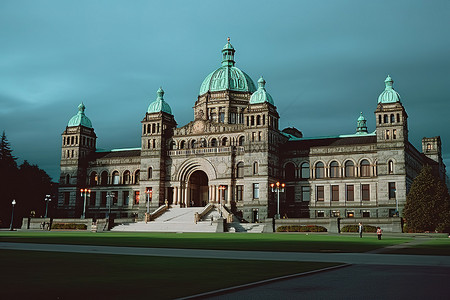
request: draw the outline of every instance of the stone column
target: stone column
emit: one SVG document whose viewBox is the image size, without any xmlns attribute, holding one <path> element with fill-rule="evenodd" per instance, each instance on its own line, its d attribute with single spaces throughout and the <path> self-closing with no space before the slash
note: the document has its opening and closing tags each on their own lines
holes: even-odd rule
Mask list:
<svg viewBox="0 0 450 300">
<path fill-rule="evenodd" d="M 177 193 L 177 187 L 174 187 L 173 190 L 173 204 L 176 205 L 178 204 Z"/>
<path fill-rule="evenodd" d="M 178 189 L 178 203 L 180 206 L 181 208 L 182 204 L 183 196 L 182 198 L 183 189 L 181 185 Z"/>
<path fill-rule="evenodd" d="M 228 184 L 228 191 L 227 200 L 225 204 L 228 206 L 226 207 L 231 207 L 232 193 L 232 187 L 231 182 L 229 186 Z"/>
</svg>

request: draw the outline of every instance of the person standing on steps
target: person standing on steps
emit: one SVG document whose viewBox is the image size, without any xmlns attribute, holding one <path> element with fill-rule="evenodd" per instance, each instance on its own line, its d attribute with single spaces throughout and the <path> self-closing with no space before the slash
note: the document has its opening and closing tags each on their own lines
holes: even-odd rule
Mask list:
<svg viewBox="0 0 450 300">
<path fill-rule="evenodd" d="M 379 227 L 377 227 L 377 232 L 378 240 L 381 240 L 382 232 L 381 228 Z"/>
<path fill-rule="evenodd" d="M 361 239 L 362 237 L 363 231 L 363 227 L 362 223 L 359 223 L 358 227 L 358 231 L 360 236 Z"/>
</svg>

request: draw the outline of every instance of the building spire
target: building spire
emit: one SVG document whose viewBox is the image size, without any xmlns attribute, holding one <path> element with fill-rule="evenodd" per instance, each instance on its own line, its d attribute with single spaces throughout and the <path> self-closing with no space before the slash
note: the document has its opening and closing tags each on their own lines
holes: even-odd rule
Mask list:
<svg viewBox="0 0 450 300">
<path fill-rule="evenodd" d="M 235 50 L 231 44 L 230 41 L 230 37 L 228 37 L 227 40 L 227 44 L 223 47 L 222 52 L 222 66 L 233 66 L 235 65 L 234 56 Z"/>
<path fill-rule="evenodd" d="M 360 116 L 357 120 L 357 134 L 367 134 L 368 132 L 366 124 L 366 120 L 361 111 Z"/>
</svg>

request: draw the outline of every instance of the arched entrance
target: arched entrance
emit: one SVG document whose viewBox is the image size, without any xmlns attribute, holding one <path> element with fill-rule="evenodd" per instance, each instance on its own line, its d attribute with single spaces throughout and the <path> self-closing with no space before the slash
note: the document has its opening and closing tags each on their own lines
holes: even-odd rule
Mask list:
<svg viewBox="0 0 450 300">
<path fill-rule="evenodd" d="M 198 170 L 190 174 L 189 181 L 189 206 L 205 206 L 208 202 L 208 178 L 205 172 Z"/>
</svg>

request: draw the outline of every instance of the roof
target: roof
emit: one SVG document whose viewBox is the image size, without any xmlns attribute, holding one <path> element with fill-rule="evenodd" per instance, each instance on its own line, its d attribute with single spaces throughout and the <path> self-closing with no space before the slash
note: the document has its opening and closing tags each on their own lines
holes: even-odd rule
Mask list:
<svg viewBox="0 0 450 300">
<path fill-rule="evenodd" d="M 151 103 L 150 104 L 147 111 L 149 113 L 153 113 L 164 112 L 169 114 L 172 115 L 172 111 L 170 106 L 163 98 L 164 92 L 162 88 L 160 87 L 157 92 L 157 96 L 156 100 Z"/>
<path fill-rule="evenodd" d="M 85 107 L 82 101 L 78 107 L 78 113 L 69 120 L 68 125 L 69 127 L 82 126 L 89 128 L 92 128 L 92 124 L 89 118 L 85 115 L 84 110 L 85 112 Z"/>
<path fill-rule="evenodd" d="M 374 133 L 364 134 L 365 135 L 357 134 L 346 135 L 332 136 L 318 137 L 300 138 L 290 137 L 287 144 L 288 148 L 302 149 L 306 149 L 314 147 L 329 147 L 340 146 L 370 144 L 374 144 L 377 140 L 375 132 Z M 284 135 L 289 137 L 290 135 L 283 133 Z"/>
<path fill-rule="evenodd" d="M 262 76 L 258 81 L 258 90 L 252 94 L 251 98 L 249 103 L 252 104 L 262 103 L 267 102 L 273 105 L 274 105 L 274 102 L 272 96 L 266 91 L 265 86 L 266 81 L 265 81 Z"/>
<path fill-rule="evenodd" d="M 141 148 L 126 148 L 122 149 L 113 149 L 111 150 L 97 149 L 95 153 L 95 157 L 96 159 L 105 158 L 128 157 L 140 157 L 141 153 Z"/>
</svg>

